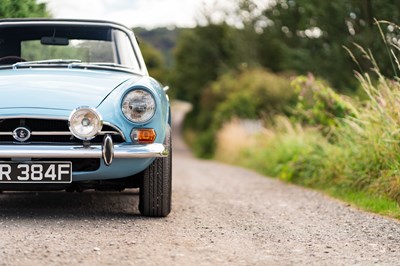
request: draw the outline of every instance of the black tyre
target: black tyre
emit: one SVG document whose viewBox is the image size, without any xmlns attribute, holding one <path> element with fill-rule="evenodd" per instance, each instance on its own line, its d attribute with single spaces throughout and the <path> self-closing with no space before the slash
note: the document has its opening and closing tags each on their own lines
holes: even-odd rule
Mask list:
<svg viewBox="0 0 400 266">
<path fill-rule="evenodd" d="M 171 130 L 169 126 L 168 128 L 164 144 L 169 147 L 169 153 L 168 157 L 160 158 L 156 158 L 152 164 L 144 171 L 140 187 L 139 211 L 142 215 L 152 217 L 165 217 L 171 212 L 172 176 L 172 153 Z"/>
</svg>

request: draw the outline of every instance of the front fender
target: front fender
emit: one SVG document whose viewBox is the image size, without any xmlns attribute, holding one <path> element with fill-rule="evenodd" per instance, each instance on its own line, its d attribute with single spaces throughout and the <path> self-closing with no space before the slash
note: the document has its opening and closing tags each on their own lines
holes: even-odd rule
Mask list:
<svg viewBox="0 0 400 266">
<path fill-rule="evenodd" d="M 163 143 L 165 138 L 167 125 L 170 121 L 170 108 L 168 99 L 160 84 L 150 77 L 144 76 L 138 80 L 134 79 L 126 81 L 108 95 L 106 99 L 96 108 L 102 116 L 104 121 L 112 124 L 118 127 L 124 135 L 128 143 L 131 142 L 130 134 L 133 128 L 151 128 L 155 129 L 157 136 L 155 142 L 158 143 Z M 123 98 L 132 88 L 144 88 L 150 91 L 154 96 L 156 103 L 156 111 L 152 119 L 145 123 L 140 124 L 131 122 L 123 115 L 121 106 Z"/>
</svg>

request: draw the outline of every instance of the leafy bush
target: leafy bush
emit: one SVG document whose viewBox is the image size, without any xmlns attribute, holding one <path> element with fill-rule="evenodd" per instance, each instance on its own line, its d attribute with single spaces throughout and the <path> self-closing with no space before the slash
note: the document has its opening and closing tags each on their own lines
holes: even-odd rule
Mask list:
<svg viewBox="0 0 400 266">
<path fill-rule="evenodd" d="M 303 124 L 319 127 L 325 131 L 329 131 L 330 128 L 338 123 L 338 118 L 342 118 L 350 116 L 352 117 L 356 117 L 357 111 L 351 102 L 352 102 L 350 98 L 337 93 L 322 80 L 315 79 L 313 75 L 309 74 L 308 76 L 300 76 L 293 80 L 292 84 L 298 97 L 297 103 L 292 116 L 294 120 Z"/>
<path fill-rule="evenodd" d="M 203 110 L 206 109 L 216 109 L 218 116 L 219 123 L 228 121 L 234 116 L 254 119 L 275 114 L 284 112 L 286 107 L 290 102 L 294 102 L 294 94 L 289 82 L 289 78 L 282 75 L 274 74 L 264 69 L 259 68 L 249 69 L 245 69 L 228 73 L 222 76 L 208 87 L 203 95 L 201 106 Z M 210 97 L 214 98 L 214 101 L 209 101 Z"/>
<path fill-rule="evenodd" d="M 252 69 L 245 68 L 239 71 L 233 71 L 221 76 L 218 80 L 210 84 L 202 95 L 200 105 L 200 113 L 197 118 L 197 123 L 196 127 L 200 133 L 195 149 L 196 153 L 202 157 L 209 157 L 213 155 L 216 144 L 215 139 L 217 131 L 221 128 L 224 123 L 230 121 L 233 117 L 252 119 L 258 119 L 272 117 L 277 114 L 288 112 L 286 107 L 294 102 L 294 94 L 293 90 L 290 86 L 289 78 L 271 73 L 263 69 L 256 68 Z"/>
<path fill-rule="evenodd" d="M 237 158 L 236 162 L 226 161 L 232 163 L 237 163 L 255 169 L 268 176 L 274 176 L 286 181 L 310 185 L 314 182 L 316 177 L 320 177 L 322 171 L 322 167 L 328 156 L 326 147 L 330 146 L 327 140 L 316 128 L 304 127 L 302 125 L 294 123 L 284 116 L 278 116 L 275 120 L 274 127 L 268 129 L 264 132 L 256 136 L 253 142 L 247 142 L 252 144 L 247 146 L 238 152 L 239 156 L 232 154 L 226 159 Z M 218 158 L 222 159 L 228 157 L 221 154 Z"/>
</svg>

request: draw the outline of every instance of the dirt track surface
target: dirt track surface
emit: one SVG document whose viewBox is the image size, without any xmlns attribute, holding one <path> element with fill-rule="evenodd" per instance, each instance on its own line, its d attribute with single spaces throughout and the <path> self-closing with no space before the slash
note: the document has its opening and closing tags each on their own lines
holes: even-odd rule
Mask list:
<svg viewBox="0 0 400 266">
<path fill-rule="evenodd" d="M 272 179 L 268 179 L 250 171 L 209 161 L 203 161 L 193 158 L 179 138 L 175 137 L 173 169 L 173 212 L 166 219 L 152 219 L 140 217 L 137 209 L 138 195 L 136 189 L 118 193 L 87 192 L 83 193 L 5 193 L 0 195 L 0 265 L 60 265 L 71 264 L 94 265 L 381 265 L 400 265 L 400 222 L 361 212 L 313 191 L 286 184 Z M 175 123 L 182 119 L 182 113 L 175 113 Z M 179 131 L 178 125 L 173 129 Z"/>
</svg>

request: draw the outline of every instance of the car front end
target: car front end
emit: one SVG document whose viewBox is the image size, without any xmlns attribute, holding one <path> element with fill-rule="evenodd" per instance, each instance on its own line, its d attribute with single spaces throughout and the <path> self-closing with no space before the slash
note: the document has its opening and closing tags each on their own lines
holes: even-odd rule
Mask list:
<svg viewBox="0 0 400 266">
<path fill-rule="evenodd" d="M 118 24 L 108 22 L 64 20 L 0 20 L 0 70 L 0 174 L 0 190 L 55 190 L 82 191 L 87 189 L 106 190 L 122 190 L 135 187 L 140 187 L 140 212 L 148 216 L 165 216 L 170 212 L 171 198 L 171 144 L 170 109 L 168 97 L 161 84 L 149 76 L 135 37 L 131 31 Z M 57 59 L 59 55 L 67 58 Z"/>
</svg>

